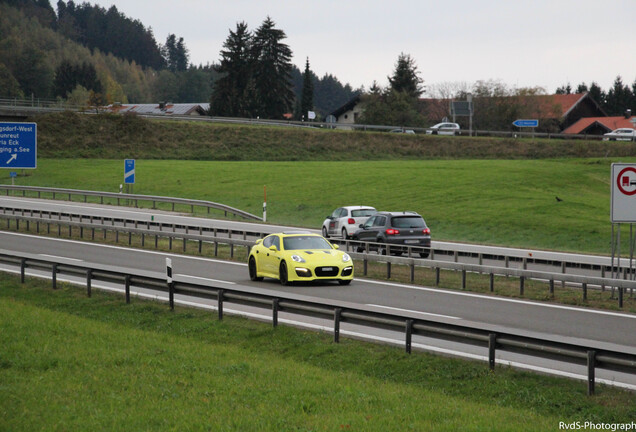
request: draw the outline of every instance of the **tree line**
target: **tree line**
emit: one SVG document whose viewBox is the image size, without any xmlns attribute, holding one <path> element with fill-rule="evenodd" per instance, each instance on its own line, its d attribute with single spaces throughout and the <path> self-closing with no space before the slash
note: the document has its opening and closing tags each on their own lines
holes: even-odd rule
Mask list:
<svg viewBox="0 0 636 432">
<path fill-rule="evenodd" d="M 173 34 L 168 35 L 164 44 L 157 43 L 151 28 L 145 28 L 140 21 L 130 19 L 113 7 L 107 9 L 84 2 L 80 4 L 73 1 L 57 1 L 57 14 L 47 0 L 0 0 L 0 76 L 0 97 L 34 97 L 42 99 L 60 98 L 75 104 L 144 103 L 156 103 L 160 101 L 200 103 L 211 100 L 214 83 L 225 74 L 220 64 L 195 65 L 190 63 L 188 50 L 184 39 Z M 331 73 L 319 78 L 310 72 L 314 90 L 313 108 L 321 113 L 328 113 L 348 100 L 356 92 L 348 85 L 343 85 Z M 293 93 L 287 92 L 287 100 L 284 111 L 298 112 L 305 74 L 292 64 L 284 83 Z M 263 57 L 259 77 L 261 84 L 267 80 L 265 67 L 267 59 Z M 261 91 L 257 105 L 262 104 L 266 95 Z M 262 116 L 269 115 L 267 110 L 259 107 Z M 269 35 L 279 31 L 273 26 L 269 30 Z"/>
</svg>

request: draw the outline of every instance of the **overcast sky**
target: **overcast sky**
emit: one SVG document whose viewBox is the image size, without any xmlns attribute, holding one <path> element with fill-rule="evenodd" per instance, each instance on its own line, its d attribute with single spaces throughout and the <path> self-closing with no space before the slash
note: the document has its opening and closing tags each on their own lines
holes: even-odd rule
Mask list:
<svg viewBox="0 0 636 432">
<path fill-rule="evenodd" d="M 190 53 L 190 61 L 197 65 L 218 62 L 223 43 L 239 21 L 245 21 L 253 32 L 268 15 L 287 36 L 284 41 L 293 51 L 292 62 L 302 70 L 308 56 L 311 70 L 319 76 L 329 73 L 355 88 L 363 86 L 368 89 L 375 79 L 381 86 L 386 86 L 400 53 L 408 54 L 415 60 L 425 85 L 461 82 L 472 84 L 479 80 L 498 80 L 510 87 L 544 87 L 549 93 L 569 82 L 575 88 L 581 81 L 589 84 L 594 80 L 607 92 L 618 75 L 630 86 L 636 79 L 636 0 L 542 0 L 526 1 L 452 0 L 440 1 L 418 0 L 277 1 L 255 0 L 87 0 L 108 9 L 112 5 L 129 18 L 140 20 L 147 28 L 152 27 L 157 43 L 164 44 L 169 33 L 183 38 Z"/>
</svg>

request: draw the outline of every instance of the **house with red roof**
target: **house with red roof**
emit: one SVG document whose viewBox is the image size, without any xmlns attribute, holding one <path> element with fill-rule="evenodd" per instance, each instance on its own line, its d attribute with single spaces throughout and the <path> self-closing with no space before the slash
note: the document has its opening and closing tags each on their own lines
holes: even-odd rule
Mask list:
<svg viewBox="0 0 636 432">
<path fill-rule="evenodd" d="M 588 117 L 582 118 L 567 128 L 562 132 L 565 134 L 592 135 L 601 135 L 620 128 L 636 128 L 636 116 L 632 116 L 630 111 L 623 116 L 611 117 Z"/>
</svg>

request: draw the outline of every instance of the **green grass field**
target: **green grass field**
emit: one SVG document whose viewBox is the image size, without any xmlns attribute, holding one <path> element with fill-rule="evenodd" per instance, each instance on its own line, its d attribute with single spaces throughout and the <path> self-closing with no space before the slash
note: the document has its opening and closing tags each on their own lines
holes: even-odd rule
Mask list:
<svg viewBox="0 0 636 432">
<path fill-rule="evenodd" d="M 634 421 L 636 394 L 598 385 L 595 397 L 586 396 L 586 382 L 541 376 L 500 367 L 492 374 L 486 364 L 416 353 L 406 355 L 402 349 L 344 339 L 336 345 L 329 334 L 320 334 L 230 317 L 220 323 L 212 312 L 180 308 L 170 313 L 167 305 L 135 299 L 127 306 L 122 297 L 97 291 L 88 299 L 81 289 L 64 285 L 53 292 L 49 282 L 30 280 L 21 286 L 17 277 L 0 274 L 0 431 L 69 431 L 73 430 L 144 431 L 186 430 L 191 431 L 329 431 L 340 430 L 389 431 L 420 430 L 453 431 L 535 431 L 558 430 L 559 422 L 588 421 L 612 423 Z"/>
<path fill-rule="evenodd" d="M 361 204 L 372 205 L 381 210 L 413 210 L 422 214 L 431 228 L 434 239 L 519 247 L 610 254 L 611 224 L 609 218 L 610 192 L 610 166 L 614 159 L 554 159 L 549 160 L 433 160 L 306 162 L 245 162 L 137 160 L 135 193 L 203 199 L 227 204 L 261 216 L 264 188 L 267 187 L 268 222 L 318 228 L 326 216 L 339 206 Z M 17 178 L 17 184 L 109 191 L 118 191 L 123 179 L 123 161 L 95 159 L 39 159 L 37 170 Z M 9 183 L 8 173 L 3 172 L 4 182 Z"/>
</svg>

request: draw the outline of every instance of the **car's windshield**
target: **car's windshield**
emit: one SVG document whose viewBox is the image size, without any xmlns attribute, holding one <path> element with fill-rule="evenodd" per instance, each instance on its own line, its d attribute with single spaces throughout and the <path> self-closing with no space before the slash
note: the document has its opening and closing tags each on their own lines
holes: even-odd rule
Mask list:
<svg viewBox="0 0 636 432">
<path fill-rule="evenodd" d="M 352 213 L 352 217 L 367 217 L 372 215 L 376 213 L 377 211 L 373 209 L 362 209 L 358 210 L 352 210 L 351 215 Z"/>
<path fill-rule="evenodd" d="M 402 216 L 398 217 L 392 217 L 392 226 L 396 228 L 425 228 L 426 226 L 424 221 L 421 217 L 417 216 Z"/>
<path fill-rule="evenodd" d="M 319 249 L 332 249 L 331 244 L 323 238 L 319 236 L 309 235 L 305 236 L 301 236 L 285 237 L 283 240 L 284 250 Z"/>
</svg>

